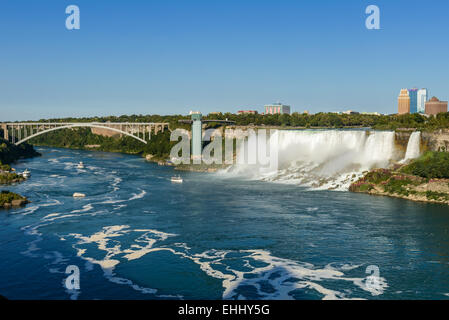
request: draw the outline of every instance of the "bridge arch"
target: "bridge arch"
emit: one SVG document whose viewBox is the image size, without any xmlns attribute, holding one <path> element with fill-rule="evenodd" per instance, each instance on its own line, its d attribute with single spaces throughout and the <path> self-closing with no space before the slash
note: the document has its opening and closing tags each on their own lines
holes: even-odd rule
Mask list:
<svg viewBox="0 0 449 320">
<path fill-rule="evenodd" d="M 33 138 L 46 133 L 62 129 L 67 129 L 81 127 L 90 127 L 110 130 L 122 134 L 126 135 L 138 140 L 139 141 L 144 143 L 147 144 L 147 143 L 148 142 L 143 139 L 128 132 L 115 128 L 103 125 L 96 123 L 74 123 L 72 124 L 64 125 L 40 131 L 25 138 L 15 143 L 17 145 L 18 145 L 27 141 Z"/>
</svg>

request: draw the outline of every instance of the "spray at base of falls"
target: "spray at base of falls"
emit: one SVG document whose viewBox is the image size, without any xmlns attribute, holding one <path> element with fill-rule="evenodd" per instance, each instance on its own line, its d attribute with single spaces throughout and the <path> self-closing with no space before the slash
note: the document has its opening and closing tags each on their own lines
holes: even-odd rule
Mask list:
<svg viewBox="0 0 449 320">
<path fill-rule="evenodd" d="M 351 183 L 358 180 L 365 172 L 375 168 L 386 168 L 403 158 L 403 153 L 395 148 L 395 133 L 391 131 L 334 130 L 279 130 L 276 141 L 270 138 L 269 143 L 278 143 L 278 170 L 272 170 L 256 165 L 234 165 L 226 171 L 226 176 L 234 176 L 252 179 L 301 185 L 314 189 L 324 189 L 346 191 Z M 406 157 L 413 158 L 419 156 L 419 145 L 420 137 L 417 133 L 410 138 Z"/>
</svg>

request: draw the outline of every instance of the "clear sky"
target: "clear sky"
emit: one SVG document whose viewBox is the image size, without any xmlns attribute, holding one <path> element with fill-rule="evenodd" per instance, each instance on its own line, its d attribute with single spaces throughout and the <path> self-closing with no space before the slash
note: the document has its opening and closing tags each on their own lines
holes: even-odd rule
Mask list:
<svg viewBox="0 0 449 320">
<path fill-rule="evenodd" d="M 0 6 L 0 121 L 29 120 L 52 117 L 139 114 L 186 114 L 189 110 L 233 112 L 242 109 L 255 109 L 262 113 L 264 104 L 279 101 L 292 106 L 292 111 L 332 111 L 351 110 L 390 113 L 396 112 L 397 97 L 402 87 L 428 87 L 432 94 L 443 100 L 449 99 L 449 0 L 387 0 L 383 1 L 341 0 L 276 1 L 254 0 L 161 0 L 155 1 L 119 0 L 1 0 Z M 380 8 L 380 30 L 368 30 L 365 26 L 365 8 L 372 3 Z M 80 6 L 81 30 L 67 30 L 65 8 L 72 4 Z"/>
</svg>

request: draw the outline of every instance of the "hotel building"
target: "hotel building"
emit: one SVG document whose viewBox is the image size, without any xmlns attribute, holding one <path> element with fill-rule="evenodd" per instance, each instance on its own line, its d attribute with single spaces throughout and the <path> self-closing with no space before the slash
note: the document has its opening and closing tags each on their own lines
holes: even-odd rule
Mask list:
<svg viewBox="0 0 449 320">
<path fill-rule="evenodd" d="M 410 113 L 410 100 L 409 91 L 406 89 L 401 89 L 400 94 L 398 98 L 398 114 L 405 114 Z"/>
<path fill-rule="evenodd" d="M 425 113 L 429 115 L 435 115 L 439 113 L 448 112 L 448 102 L 446 101 L 441 101 L 435 97 L 434 97 L 427 102 L 426 101 L 425 108 Z"/>
</svg>

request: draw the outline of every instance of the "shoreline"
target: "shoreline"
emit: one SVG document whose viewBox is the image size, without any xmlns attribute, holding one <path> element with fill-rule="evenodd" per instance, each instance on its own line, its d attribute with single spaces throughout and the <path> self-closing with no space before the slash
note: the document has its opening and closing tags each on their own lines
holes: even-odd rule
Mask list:
<svg viewBox="0 0 449 320">
<path fill-rule="evenodd" d="M 419 203 L 428 203 L 445 205 L 449 205 L 449 201 L 446 201 L 446 202 L 429 199 L 409 197 L 397 194 L 393 194 L 382 192 L 355 192 L 353 193 L 358 193 L 370 195 L 370 196 L 387 197 L 400 199 L 407 200 Z"/>
<path fill-rule="evenodd" d="M 442 204 L 449 205 L 449 179 L 431 179 L 403 173 L 396 170 L 384 169 L 375 169 L 370 171 L 357 181 L 351 184 L 349 190 L 351 192 L 369 194 L 367 195 L 385 196 L 404 199 L 416 202 Z"/>
<path fill-rule="evenodd" d="M 1 148 L 0 151 L 0 187 L 7 186 L 24 182 L 28 179 L 11 168 L 11 164 L 16 163 L 18 160 L 29 159 L 40 156 L 42 155 L 35 150 L 33 146 L 27 143 L 17 146 L 4 139 L 0 139 Z M 26 197 L 7 190 L 2 190 L 0 194 L 0 208 L 5 209 L 20 207 L 30 202 Z"/>
<path fill-rule="evenodd" d="M 0 209 L 4 209 L 19 208 L 31 202 L 25 197 L 10 191 L 2 190 L 0 193 Z"/>
</svg>

